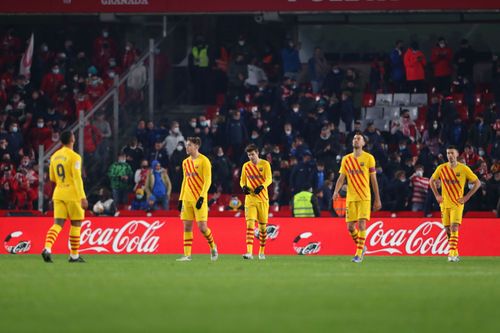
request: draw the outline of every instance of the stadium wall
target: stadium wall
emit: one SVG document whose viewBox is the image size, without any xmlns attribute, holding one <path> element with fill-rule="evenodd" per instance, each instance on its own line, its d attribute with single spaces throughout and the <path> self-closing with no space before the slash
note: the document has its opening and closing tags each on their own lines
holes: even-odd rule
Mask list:
<svg viewBox="0 0 500 333">
<path fill-rule="evenodd" d="M 119 217 L 115 218 L 89 218 L 83 222 L 80 252 L 83 254 L 180 254 L 182 250 L 182 222 L 177 218 L 156 218 Z M 266 252 L 270 255 L 350 255 L 354 252 L 354 245 L 348 233 L 343 219 L 335 218 L 271 218 L 268 227 L 268 243 Z M 369 255 L 400 255 L 423 256 L 445 255 L 449 252 L 446 234 L 439 220 L 434 218 L 379 218 L 372 220 L 369 224 L 367 243 Z M 17 253 L 39 254 L 44 245 L 45 234 L 54 221 L 50 217 L 10 217 L 0 219 L 0 239 L 4 240 L 4 247 L 0 250 L 0 254 Z M 460 255 L 465 256 L 500 256 L 500 219 L 485 219 L 464 219 L 460 234 Z M 241 254 L 246 252 L 245 236 L 246 226 L 243 218 L 212 218 L 209 223 L 221 254 Z M 68 239 L 69 223 L 67 223 L 53 248 L 54 253 L 68 253 Z M 195 231 L 193 250 L 195 254 L 208 254 L 208 247 L 205 240 L 199 231 Z M 255 246 L 258 247 L 258 242 L 255 238 Z"/>
</svg>

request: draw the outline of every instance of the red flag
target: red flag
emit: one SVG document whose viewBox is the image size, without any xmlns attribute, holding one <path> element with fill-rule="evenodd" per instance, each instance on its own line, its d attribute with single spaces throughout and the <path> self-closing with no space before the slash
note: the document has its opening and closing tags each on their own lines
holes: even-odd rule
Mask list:
<svg viewBox="0 0 500 333">
<path fill-rule="evenodd" d="M 33 53 L 34 45 L 34 35 L 32 32 L 30 39 L 29 38 L 29 43 L 27 48 L 21 59 L 20 66 L 19 75 L 23 75 L 27 78 L 30 78 L 31 72 L 30 73 L 32 62 Z"/>
</svg>

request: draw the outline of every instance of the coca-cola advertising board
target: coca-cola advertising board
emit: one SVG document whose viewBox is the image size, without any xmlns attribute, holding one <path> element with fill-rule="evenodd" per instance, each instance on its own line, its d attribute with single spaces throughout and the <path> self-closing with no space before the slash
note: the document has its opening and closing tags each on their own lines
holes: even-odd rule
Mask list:
<svg viewBox="0 0 500 333">
<path fill-rule="evenodd" d="M 132 13 L 170 14 L 181 13 L 225 13 L 230 12 L 259 13 L 268 11 L 279 12 L 298 12 L 373 11 L 450 10 L 492 10 L 499 9 L 498 0 L 443 0 L 439 1 L 431 0 L 303 0 L 209 0 L 192 0 L 188 1 L 170 0 L 36 0 L 11 1 L 0 1 L 0 13 Z"/>
<path fill-rule="evenodd" d="M 80 252 L 95 254 L 181 254 L 183 245 L 183 223 L 177 218 L 119 218 L 88 218 L 82 223 Z M 350 255 L 356 250 L 343 219 L 329 218 L 271 218 L 268 225 L 267 254 L 272 255 Z M 405 255 L 420 256 L 447 255 L 448 245 L 446 234 L 440 222 L 434 219 L 389 219 L 373 219 L 368 225 L 367 239 L 368 255 Z M 45 234 L 54 221 L 50 218 L 13 217 L 0 219 L 0 237 L 4 242 L 4 246 L 0 253 L 5 254 L 40 253 L 44 246 Z M 460 232 L 459 250 L 462 256 L 500 256 L 500 219 L 464 219 Z M 209 224 L 221 254 L 241 254 L 246 252 L 246 225 L 243 218 L 211 218 Z M 61 232 L 53 248 L 54 253 L 69 253 L 68 239 L 69 222 Z M 195 230 L 194 236 L 193 253 L 198 254 L 209 253 L 208 245 L 199 231 Z M 256 230 L 255 246 L 258 246 L 258 231 Z"/>
</svg>

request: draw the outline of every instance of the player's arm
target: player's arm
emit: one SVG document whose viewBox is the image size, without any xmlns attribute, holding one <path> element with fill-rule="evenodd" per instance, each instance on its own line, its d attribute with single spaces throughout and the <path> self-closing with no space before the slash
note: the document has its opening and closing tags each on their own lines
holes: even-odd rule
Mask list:
<svg viewBox="0 0 500 333">
<path fill-rule="evenodd" d="M 437 188 L 437 181 L 439 177 L 441 168 L 439 166 L 431 177 L 429 184 L 432 191 L 438 203 L 441 204 L 443 200 L 443 199 L 439 192 Z"/>
<path fill-rule="evenodd" d="M 206 198 L 208 195 L 208 191 L 211 185 L 212 175 L 211 168 L 211 164 L 209 160 L 205 159 L 203 162 L 203 185 L 202 190 L 200 194 L 201 197 Z"/>
<path fill-rule="evenodd" d="M 467 182 L 468 181 L 473 182 L 474 186 L 473 187 L 466 195 L 462 197 L 457 200 L 459 203 L 464 204 L 478 191 L 481 186 L 481 183 L 477 176 L 476 176 L 467 166 L 465 174 Z"/>
<path fill-rule="evenodd" d="M 51 181 L 55 183 L 56 181 L 56 177 L 54 169 L 54 164 L 52 163 L 50 163 L 49 168 L 49 177 Z"/>
<path fill-rule="evenodd" d="M 247 195 L 251 194 L 251 190 L 250 189 L 247 185 L 247 181 L 246 166 L 246 162 L 242 167 L 241 171 L 240 182 L 240 186 L 244 194 Z"/>
<path fill-rule="evenodd" d="M 272 175 L 271 168 L 269 163 L 265 163 L 264 170 L 264 181 L 262 185 L 266 188 L 272 183 Z"/>
<path fill-rule="evenodd" d="M 375 172 L 371 173 L 370 174 L 370 178 L 372 187 L 375 197 L 373 208 L 374 211 L 379 211 L 377 210 L 381 209 L 381 201 L 380 196 L 378 183 Z"/>
<path fill-rule="evenodd" d="M 177 207 L 179 212 L 180 211 L 182 210 L 182 200 L 185 189 L 185 185 L 186 179 L 184 163 L 183 161 L 182 166 L 182 170 L 183 176 L 182 180 L 181 189 L 180 193 Z M 149 175 L 148 176 L 149 178 Z"/>
<path fill-rule="evenodd" d="M 73 184 L 74 182 L 75 189 L 78 197 L 81 202 L 82 208 L 85 209 L 88 207 L 88 204 L 84 190 L 82 177 L 81 176 L 81 170 L 82 166 L 81 157 L 77 156 L 74 160 L 72 164 Z"/>
<path fill-rule="evenodd" d="M 336 200 L 339 196 L 339 192 L 343 185 L 344 185 L 345 181 L 345 174 L 341 173 L 340 173 L 336 183 L 335 189 L 333 195 L 333 200 Z"/>
</svg>

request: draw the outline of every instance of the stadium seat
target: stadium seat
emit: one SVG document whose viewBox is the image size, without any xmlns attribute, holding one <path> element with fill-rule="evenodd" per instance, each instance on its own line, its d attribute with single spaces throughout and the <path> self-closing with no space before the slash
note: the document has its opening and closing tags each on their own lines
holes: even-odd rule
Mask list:
<svg viewBox="0 0 500 333">
<path fill-rule="evenodd" d="M 397 118 L 399 118 L 401 110 L 401 108 L 399 107 L 385 107 L 384 110 L 384 117 L 382 117 L 386 120 L 391 120 Z"/>
<path fill-rule="evenodd" d="M 395 93 L 393 96 L 393 101 L 392 105 L 395 106 L 409 106 L 410 104 L 410 94 L 406 93 Z"/>
<path fill-rule="evenodd" d="M 376 94 L 376 100 L 375 105 L 378 106 L 389 106 L 393 104 L 393 94 Z"/>
<path fill-rule="evenodd" d="M 428 105 L 428 99 L 427 94 L 423 93 L 415 93 L 410 95 L 410 104 L 416 106 Z"/>
<path fill-rule="evenodd" d="M 367 120 L 371 120 L 382 119 L 383 117 L 384 112 L 384 108 L 380 107 L 367 107 L 366 110 L 365 119 Z"/>
</svg>

